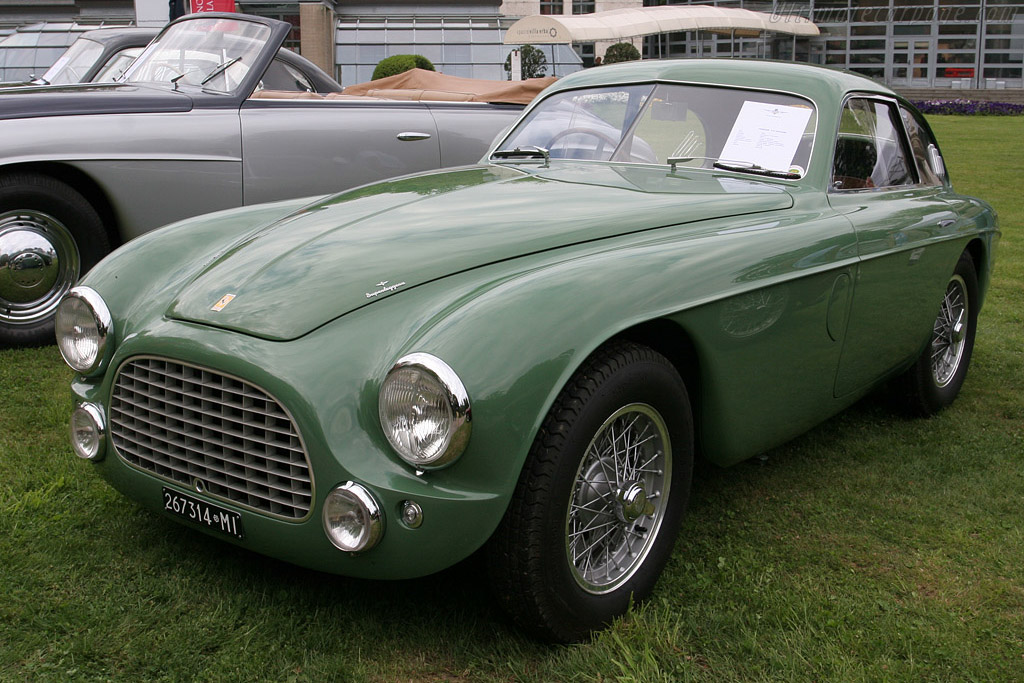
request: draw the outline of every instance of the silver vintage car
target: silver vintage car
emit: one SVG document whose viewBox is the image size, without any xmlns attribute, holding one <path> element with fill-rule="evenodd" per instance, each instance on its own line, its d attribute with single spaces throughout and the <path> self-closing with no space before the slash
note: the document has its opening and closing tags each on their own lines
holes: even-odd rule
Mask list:
<svg viewBox="0 0 1024 683">
<path fill-rule="evenodd" d="M 157 28 L 123 26 L 95 29 L 82 33 L 52 65 L 40 76 L 32 76 L 26 81 L 0 83 L 4 87 L 39 85 L 63 85 L 75 83 L 100 82 L 111 81 L 122 75 L 125 70 L 159 32 Z"/>
<path fill-rule="evenodd" d="M 422 100 L 389 100 L 374 97 L 318 94 L 341 87 L 309 62 L 281 48 L 291 25 L 270 19 L 237 14 L 208 14 L 186 16 L 168 25 L 116 83 L 16 88 L 0 92 L 0 346 L 52 342 L 52 319 L 58 301 L 84 273 L 114 247 L 150 229 L 191 216 L 234 207 L 303 196 L 322 195 L 391 176 L 476 162 L 496 135 L 518 116 L 523 104 Z"/>
</svg>

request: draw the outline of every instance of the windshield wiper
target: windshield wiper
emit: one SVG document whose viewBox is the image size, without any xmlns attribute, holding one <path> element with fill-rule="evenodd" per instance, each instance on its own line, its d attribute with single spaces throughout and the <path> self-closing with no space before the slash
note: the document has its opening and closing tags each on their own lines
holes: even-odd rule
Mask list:
<svg viewBox="0 0 1024 683">
<path fill-rule="evenodd" d="M 233 65 L 241 60 L 241 56 L 236 56 L 224 62 L 218 66 L 208 75 L 201 81 L 200 86 L 205 85 L 214 78 L 225 71 Z"/>
<path fill-rule="evenodd" d="M 535 159 L 543 159 L 546 166 L 550 161 L 550 154 L 548 149 L 537 146 L 526 146 L 522 147 L 517 147 L 511 150 L 495 150 L 490 157 L 498 159 L 508 159 L 517 157 Z"/>
<path fill-rule="evenodd" d="M 799 172 L 770 170 L 750 162 L 723 160 L 710 157 L 692 156 L 684 157 L 671 157 L 667 159 L 671 172 L 675 172 L 678 164 L 696 160 L 705 161 L 713 161 L 713 167 L 718 169 L 784 179 L 798 179 L 804 176 Z"/>
<path fill-rule="evenodd" d="M 783 179 L 798 179 L 802 177 L 801 173 L 790 171 L 780 171 L 768 169 L 753 163 L 738 161 L 723 161 L 719 160 L 714 162 L 713 166 L 718 169 Z"/>
</svg>

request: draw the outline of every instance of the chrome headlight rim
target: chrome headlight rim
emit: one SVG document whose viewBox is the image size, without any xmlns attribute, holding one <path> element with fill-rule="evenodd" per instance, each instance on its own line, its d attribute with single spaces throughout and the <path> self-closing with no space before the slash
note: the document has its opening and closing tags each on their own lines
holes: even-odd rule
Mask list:
<svg viewBox="0 0 1024 683">
<path fill-rule="evenodd" d="M 386 374 L 378 395 L 378 415 L 384 434 L 392 448 L 403 461 L 420 471 L 438 470 L 452 465 L 463 453 L 467 447 L 472 428 L 472 412 L 469 396 L 464 384 L 452 368 L 441 359 L 429 353 L 415 352 L 403 356 L 393 364 Z M 438 455 L 425 459 L 405 452 L 401 444 L 397 443 L 392 439 L 391 431 L 386 425 L 383 400 L 384 389 L 394 373 L 405 368 L 415 368 L 430 373 L 443 389 L 452 417 L 446 442 Z"/>
<path fill-rule="evenodd" d="M 65 362 L 75 371 L 86 376 L 96 374 L 104 369 L 109 361 L 110 351 L 108 342 L 113 330 L 113 320 L 109 310 L 99 293 L 87 286 L 76 286 L 69 291 L 58 306 L 55 320 L 59 319 L 61 309 L 69 299 L 76 299 L 85 305 L 92 315 L 97 334 L 97 346 L 95 356 L 87 363 L 81 363 L 74 360 L 66 349 L 64 342 L 64 336 L 59 329 L 55 330 L 56 341 L 60 353 Z"/>
<path fill-rule="evenodd" d="M 103 459 L 106 451 L 107 429 L 104 413 L 101 407 L 92 403 L 81 403 L 76 406 L 69 421 L 69 425 L 72 448 L 77 457 L 95 462 Z M 83 415 L 95 433 L 96 443 L 94 451 L 90 452 L 85 450 L 80 447 L 81 442 L 76 436 L 78 429 L 77 419 Z"/>
<path fill-rule="evenodd" d="M 383 509 L 371 492 L 361 484 L 351 481 L 347 481 L 335 487 L 328 493 L 323 505 L 322 522 L 326 536 L 332 545 L 341 551 L 354 554 L 368 551 L 377 545 L 384 533 L 384 522 Z M 355 544 L 345 545 L 332 531 L 331 517 L 336 499 L 342 499 L 351 504 L 355 504 L 364 519 L 364 529 Z"/>
</svg>

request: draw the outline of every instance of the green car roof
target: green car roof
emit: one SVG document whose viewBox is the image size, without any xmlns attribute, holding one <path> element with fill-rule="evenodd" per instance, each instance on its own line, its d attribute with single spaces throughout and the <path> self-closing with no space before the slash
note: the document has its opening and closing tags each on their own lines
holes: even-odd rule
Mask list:
<svg viewBox="0 0 1024 683">
<path fill-rule="evenodd" d="M 896 96 L 894 91 L 868 78 L 848 72 L 810 64 L 744 59 L 686 59 L 682 60 L 653 60 L 633 61 L 583 70 L 564 77 L 551 87 L 551 91 L 635 82 L 660 81 L 690 82 L 786 91 L 804 95 L 819 103 L 851 91 L 872 92 Z"/>
</svg>

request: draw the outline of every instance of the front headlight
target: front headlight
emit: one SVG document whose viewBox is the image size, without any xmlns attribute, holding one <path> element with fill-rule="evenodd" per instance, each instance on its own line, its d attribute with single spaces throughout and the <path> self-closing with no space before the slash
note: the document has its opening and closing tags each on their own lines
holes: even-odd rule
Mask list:
<svg viewBox="0 0 1024 683">
<path fill-rule="evenodd" d="M 324 504 L 322 521 L 329 540 L 339 549 L 348 552 L 362 552 L 374 547 L 383 535 L 384 521 L 380 506 L 367 489 L 358 483 L 349 481 L 333 489 L 328 495 Z"/>
<path fill-rule="evenodd" d="M 76 455 L 84 459 L 93 460 L 101 460 L 105 453 L 106 431 L 102 409 L 92 403 L 80 404 L 73 412 L 70 421 L 70 433 L 73 449 Z"/>
<path fill-rule="evenodd" d="M 402 459 L 419 469 L 436 469 L 449 465 L 462 454 L 468 444 L 471 428 L 471 413 L 468 395 L 462 382 L 451 368 L 437 357 L 423 353 L 414 353 L 401 358 L 389 371 L 382 384 L 379 395 L 379 417 L 384 432 L 389 442 Z"/>
<path fill-rule="evenodd" d="M 104 302 L 98 293 L 87 287 L 75 287 L 62 299 L 56 311 L 55 322 L 56 339 L 61 355 L 70 367 L 81 374 L 89 374 L 95 372 L 101 368 L 106 359 L 107 341 L 112 331 L 112 318 Z"/>
</svg>

